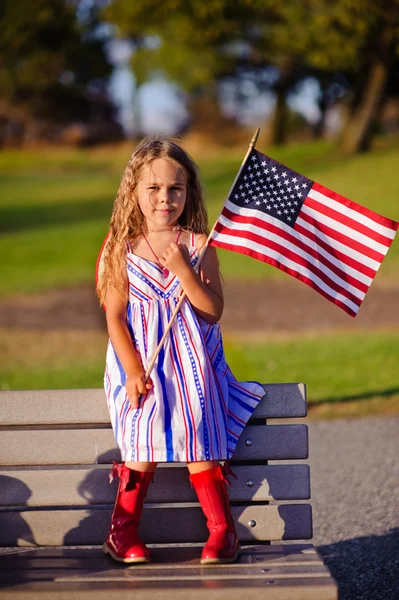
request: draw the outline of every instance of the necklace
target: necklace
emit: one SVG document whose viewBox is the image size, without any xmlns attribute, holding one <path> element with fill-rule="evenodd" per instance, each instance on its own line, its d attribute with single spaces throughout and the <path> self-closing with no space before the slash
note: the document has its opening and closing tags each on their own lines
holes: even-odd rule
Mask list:
<svg viewBox="0 0 399 600">
<path fill-rule="evenodd" d="M 144 232 L 142 234 L 144 239 L 146 242 L 150 250 L 156 259 L 157 263 L 161 269 L 162 271 L 162 276 L 166 278 L 169 274 L 169 270 L 161 264 L 159 258 L 151 246 Z M 176 244 L 178 240 L 180 235 L 180 228 L 178 228 L 177 231 L 176 240 L 175 238 L 175 242 Z"/>
</svg>

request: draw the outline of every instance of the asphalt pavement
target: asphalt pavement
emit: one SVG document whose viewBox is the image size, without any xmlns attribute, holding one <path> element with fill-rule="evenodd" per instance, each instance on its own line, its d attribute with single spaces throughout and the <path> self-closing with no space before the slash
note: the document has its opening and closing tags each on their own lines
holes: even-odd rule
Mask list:
<svg viewBox="0 0 399 600">
<path fill-rule="evenodd" d="M 314 532 L 313 543 L 325 561 L 339 585 L 341 600 L 399 600 L 399 417 L 387 416 L 308 422 L 309 434 L 311 477 Z"/>
</svg>

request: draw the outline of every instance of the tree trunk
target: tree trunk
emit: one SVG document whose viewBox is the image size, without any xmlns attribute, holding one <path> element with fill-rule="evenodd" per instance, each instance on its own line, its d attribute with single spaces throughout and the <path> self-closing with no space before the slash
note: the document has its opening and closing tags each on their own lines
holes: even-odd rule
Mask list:
<svg viewBox="0 0 399 600">
<path fill-rule="evenodd" d="M 287 135 L 288 113 L 286 101 L 287 94 L 292 84 L 292 61 L 287 61 L 280 69 L 280 77 L 275 87 L 276 97 L 276 104 L 275 111 L 271 120 L 269 128 L 270 133 L 268 142 L 272 145 L 281 146 L 286 142 Z"/>
<path fill-rule="evenodd" d="M 320 117 L 318 121 L 313 125 L 312 130 L 312 135 L 313 139 L 320 139 L 324 137 L 326 117 L 328 105 L 327 97 L 326 93 L 324 89 L 322 89 L 318 101 L 320 112 Z"/>
<path fill-rule="evenodd" d="M 381 27 L 378 41 L 376 45 L 375 52 L 372 57 L 368 76 L 365 81 L 365 87 L 363 88 L 360 101 L 349 120 L 344 133 L 341 148 L 344 154 L 350 155 L 361 151 L 365 151 L 369 149 L 372 136 L 372 127 L 378 113 L 386 84 L 389 70 L 389 64 L 392 59 L 394 47 L 395 28 L 394 19 L 390 19 L 386 17 Z"/>
</svg>

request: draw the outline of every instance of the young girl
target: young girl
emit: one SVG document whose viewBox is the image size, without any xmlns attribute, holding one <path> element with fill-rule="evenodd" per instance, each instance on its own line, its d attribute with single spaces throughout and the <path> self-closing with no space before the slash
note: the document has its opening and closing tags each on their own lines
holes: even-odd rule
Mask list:
<svg viewBox="0 0 399 600">
<path fill-rule="evenodd" d="M 231 458 L 240 434 L 264 392 L 258 383 L 237 383 L 226 363 L 218 322 L 223 312 L 223 296 L 216 253 L 212 246 L 207 249 L 198 269 L 199 254 L 208 239 L 207 217 L 201 185 L 195 164 L 183 149 L 171 140 L 147 138 L 138 145 L 127 164 L 114 205 L 109 235 L 102 251 L 97 286 L 100 300 L 106 307 L 106 317 L 110 340 L 106 357 L 105 385 L 111 422 L 123 463 L 114 465 L 111 476 L 118 476 L 120 480 L 109 533 L 103 549 L 119 562 L 150 562 L 150 554 L 137 532 L 146 493 L 158 462 L 187 462 L 191 482 L 207 519 L 210 537 L 203 550 L 201 564 L 232 562 L 238 557 L 239 546 L 226 489 L 225 470 L 218 460 Z M 145 380 L 145 373 L 183 290 L 186 296 L 157 358 L 149 379 Z"/>
</svg>

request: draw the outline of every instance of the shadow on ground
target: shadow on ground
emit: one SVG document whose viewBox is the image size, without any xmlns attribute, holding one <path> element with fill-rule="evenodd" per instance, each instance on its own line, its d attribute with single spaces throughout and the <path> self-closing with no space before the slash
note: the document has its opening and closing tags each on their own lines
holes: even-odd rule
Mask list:
<svg viewBox="0 0 399 600">
<path fill-rule="evenodd" d="M 392 387 L 390 388 L 369 390 L 371 391 L 345 396 L 333 396 L 322 399 L 316 399 L 308 401 L 308 406 L 318 406 L 324 404 L 328 404 L 336 402 L 353 402 L 361 400 L 368 400 L 377 396 L 380 397 L 388 397 L 393 396 L 399 393 L 399 387 Z"/>
<path fill-rule="evenodd" d="M 340 592 L 339 600 L 396 600 L 399 596 L 399 528 L 395 528 L 380 536 L 375 535 L 351 539 L 317 547 L 317 550 L 323 558 L 338 584 Z"/>
</svg>

